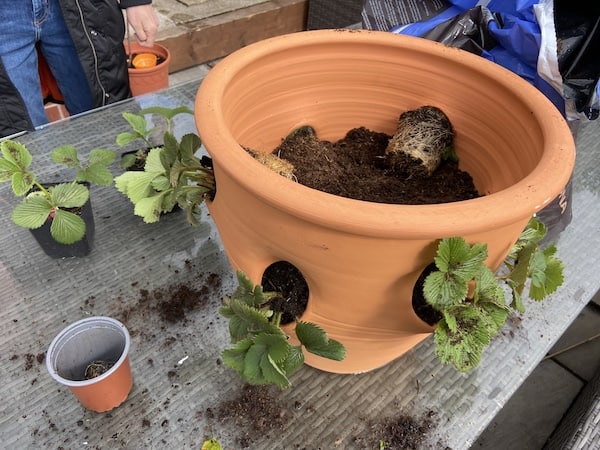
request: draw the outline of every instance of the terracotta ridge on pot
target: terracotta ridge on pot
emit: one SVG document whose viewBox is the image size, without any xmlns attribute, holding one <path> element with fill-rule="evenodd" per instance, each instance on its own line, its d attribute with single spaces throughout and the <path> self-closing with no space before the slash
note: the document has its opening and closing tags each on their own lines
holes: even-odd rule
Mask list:
<svg viewBox="0 0 600 450">
<path fill-rule="evenodd" d="M 302 319 L 320 324 L 334 338 L 345 344 L 349 354 L 344 362 L 331 362 L 307 355 L 308 364 L 333 372 L 360 372 L 384 365 L 427 336 L 433 329 L 418 319 L 411 306 L 412 292 L 418 276 L 433 259 L 438 239 L 461 235 L 469 242 L 488 243 L 488 266 L 497 269 L 531 216 L 559 195 L 572 173 L 576 151 L 569 128 L 558 110 L 538 90 L 513 73 L 478 56 L 428 40 L 383 32 L 360 30 L 317 30 L 276 37 L 239 49 L 217 64 L 200 84 L 195 107 L 196 123 L 205 147 L 213 159 L 218 194 L 208 205 L 234 269 L 242 270 L 257 284 L 267 266 L 282 259 L 295 265 L 307 280 L 310 292 L 308 306 Z M 338 140 L 351 128 L 362 126 L 392 135 L 400 113 L 424 105 L 436 105 L 448 115 L 456 131 L 455 146 L 462 169 L 470 173 L 483 198 L 436 205 L 387 205 L 342 198 L 311 189 L 277 175 L 254 160 L 242 147 L 271 152 L 289 132 L 303 125 L 312 125 L 321 139 Z"/>
</svg>

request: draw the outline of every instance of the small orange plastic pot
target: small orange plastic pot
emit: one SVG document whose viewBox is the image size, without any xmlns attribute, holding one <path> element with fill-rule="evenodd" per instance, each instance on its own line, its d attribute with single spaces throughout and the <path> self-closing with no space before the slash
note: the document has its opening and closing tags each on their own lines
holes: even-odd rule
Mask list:
<svg viewBox="0 0 600 450">
<path fill-rule="evenodd" d="M 107 317 L 91 317 L 76 322 L 63 329 L 53 340 L 49 347 L 46 358 L 47 369 L 51 376 L 58 382 L 68 387 L 85 408 L 97 412 L 106 412 L 120 405 L 127 397 L 132 387 L 133 383 L 128 354 L 130 346 L 130 336 L 125 326 L 117 320 Z M 106 372 L 94 378 L 86 379 L 85 374 L 88 367 L 93 361 L 105 361 L 114 364 Z"/>
<path fill-rule="evenodd" d="M 125 47 L 129 59 L 134 55 L 132 63 L 134 67 L 129 67 L 128 71 L 130 87 L 133 97 L 168 87 L 169 83 L 169 66 L 171 57 L 168 49 L 160 44 L 154 44 L 152 48 L 143 47 L 138 42 L 125 43 Z"/>
</svg>

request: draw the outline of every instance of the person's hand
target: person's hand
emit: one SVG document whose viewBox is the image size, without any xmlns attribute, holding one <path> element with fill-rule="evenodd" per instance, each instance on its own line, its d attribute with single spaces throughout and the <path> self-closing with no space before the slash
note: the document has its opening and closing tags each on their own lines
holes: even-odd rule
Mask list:
<svg viewBox="0 0 600 450">
<path fill-rule="evenodd" d="M 159 22 L 158 16 L 151 4 L 135 6 L 127 8 L 126 12 L 128 22 L 134 30 L 137 41 L 144 47 L 152 47 L 154 44 L 155 37 L 158 30 Z"/>
</svg>

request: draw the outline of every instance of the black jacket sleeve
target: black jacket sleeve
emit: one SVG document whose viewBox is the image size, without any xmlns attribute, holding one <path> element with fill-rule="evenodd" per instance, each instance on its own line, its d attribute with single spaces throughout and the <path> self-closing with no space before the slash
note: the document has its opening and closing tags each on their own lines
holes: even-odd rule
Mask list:
<svg viewBox="0 0 600 450">
<path fill-rule="evenodd" d="M 152 0 L 120 0 L 120 7 L 123 9 L 130 7 L 135 6 L 150 4 L 152 3 Z"/>
<path fill-rule="evenodd" d="M 20 94 L 10 80 L 6 72 L 0 57 L 0 137 L 5 137 L 24 130 L 33 130 L 33 125 L 30 119 L 24 102 Z"/>
</svg>

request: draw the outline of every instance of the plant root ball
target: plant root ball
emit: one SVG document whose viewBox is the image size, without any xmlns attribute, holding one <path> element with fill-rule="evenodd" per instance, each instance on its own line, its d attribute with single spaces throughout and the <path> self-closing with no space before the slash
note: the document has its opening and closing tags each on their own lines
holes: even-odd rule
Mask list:
<svg viewBox="0 0 600 450">
<path fill-rule="evenodd" d="M 442 157 L 447 148 L 452 147 L 454 133 L 450 120 L 442 110 L 433 106 L 423 106 L 414 110 L 410 110 L 401 114 L 399 118 L 396 132 L 390 140 L 385 152 L 385 157 L 388 165 L 393 171 L 409 177 L 418 176 L 430 176 L 441 163 Z"/>
<path fill-rule="evenodd" d="M 245 150 L 259 162 L 270 169 L 276 173 L 289 179 L 294 179 L 294 166 L 290 163 L 274 154 L 270 153 L 266 153 L 258 152 L 248 148 Z"/>
</svg>

